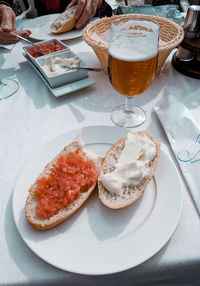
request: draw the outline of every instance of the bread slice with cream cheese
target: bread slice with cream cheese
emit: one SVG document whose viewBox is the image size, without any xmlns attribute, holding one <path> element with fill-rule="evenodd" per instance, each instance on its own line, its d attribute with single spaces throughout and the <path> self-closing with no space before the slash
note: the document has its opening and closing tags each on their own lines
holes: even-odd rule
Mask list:
<svg viewBox="0 0 200 286">
<path fill-rule="evenodd" d="M 118 174 L 120 178 L 119 182 L 116 174 L 113 178 L 113 174 L 117 173 L 116 168 L 120 157 L 125 147 L 127 136 L 120 139 L 109 149 L 107 153 L 99 175 L 98 181 L 98 185 L 99 197 L 102 203 L 108 207 L 112 209 L 118 209 L 126 207 L 130 205 L 140 198 L 144 192 L 148 184 L 152 178 L 156 169 L 160 152 L 160 144 L 157 138 L 149 132 L 145 131 L 133 132 L 137 134 L 136 139 L 139 136 L 143 136 L 142 141 L 146 142 L 153 146 L 154 151 L 153 156 L 149 162 L 143 161 L 145 163 L 141 170 L 137 170 L 137 165 L 140 169 L 141 162 L 145 157 L 145 147 L 141 146 L 141 150 L 138 154 L 139 157 L 131 162 L 131 153 L 137 151 L 137 144 L 133 150 L 128 150 L 128 154 L 130 166 L 125 166 L 126 162 L 122 167 L 122 163 L 118 169 Z M 127 185 L 126 180 L 123 181 L 123 172 L 127 175 L 127 171 L 130 179 L 132 175 L 132 181 L 130 180 Z M 138 176 L 144 171 L 146 172 L 144 178 L 140 181 L 138 181 Z M 134 169 L 134 172 L 131 172 L 131 164 Z M 128 170 L 123 171 L 124 168 L 128 168 Z M 134 183 L 135 180 L 138 183 Z M 115 187 L 118 188 L 116 191 Z"/>
</svg>

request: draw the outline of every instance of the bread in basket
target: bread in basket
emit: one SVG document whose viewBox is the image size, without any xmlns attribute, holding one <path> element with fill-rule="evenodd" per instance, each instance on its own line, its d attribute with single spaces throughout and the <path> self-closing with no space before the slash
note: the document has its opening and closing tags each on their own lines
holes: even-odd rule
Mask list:
<svg viewBox="0 0 200 286">
<path fill-rule="evenodd" d="M 151 15 L 135 14 L 126 14 L 122 15 L 115 15 L 109 18 L 107 17 L 97 20 L 88 24 L 84 29 L 83 34 L 83 38 L 88 45 L 93 49 L 105 71 L 107 72 L 108 50 L 108 42 L 105 38 L 106 32 L 108 34 L 110 28 L 110 24 L 112 21 L 122 17 L 127 17 L 131 16 L 140 17 L 146 18 L 154 20 L 158 22 L 160 26 L 160 36 L 158 56 L 158 61 L 156 74 L 159 74 L 165 62 L 171 51 L 179 45 L 183 38 L 184 33 L 181 26 L 165 18 L 160 17 Z"/>
</svg>

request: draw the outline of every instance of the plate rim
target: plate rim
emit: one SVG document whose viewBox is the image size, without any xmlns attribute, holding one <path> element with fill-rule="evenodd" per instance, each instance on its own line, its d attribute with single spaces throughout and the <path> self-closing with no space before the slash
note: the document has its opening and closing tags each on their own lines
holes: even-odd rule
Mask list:
<svg viewBox="0 0 200 286">
<path fill-rule="evenodd" d="M 64 136 L 71 133 L 76 133 L 81 130 L 82 131 L 86 129 L 95 128 L 108 128 L 122 130 L 127 133 L 129 130 L 116 126 L 104 125 L 90 125 L 92 126 L 87 126 L 75 129 L 72 129 L 54 137 L 49 140 L 45 143 L 40 146 L 30 155 L 28 159 L 25 163 L 20 171 L 13 190 L 12 201 L 12 207 L 14 220 L 18 231 L 21 237 L 27 246 L 39 257 L 46 262 L 52 265 L 57 268 L 62 270 L 67 271 L 78 274 L 91 275 L 105 275 L 117 273 L 125 271 L 135 267 L 148 260 L 153 256 L 160 251 L 169 240 L 173 234 L 180 220 L 183 206 L 183 192 L 181 186 L 181 181 L 180 176 L 176 167 L 173 161 L 165 151 L 161 147 L 161 152 L 168 160 L 173 167 L 173 171 L 176 173 L 177 181 L 180 183 L 179 188 L 179 194 L 180 198 L 179 205 L 180 203 L 178 214 L 177 212 L 176 218 L 170 233 L 165 238 L 164 242 L 150 255 L 138 263 L 123 267 L 120 269 L 116 268 L 115 270 L 111 271 L 104 271 L 106 270 L 96 272 L 92 271 L 83 271 L 72 269 L 67 266 L 61 266 L 54 261 L 50 261 L 50 259 L 43 257 L 33 250 L 33 247 L 30 246 L 31 243 L 24 238 L 19 228 L 18 229 L 18 224 L 16 220 L 14 206 L 15 191 L 17 184 L 24 169 L 29 162 L 32 157 L 41 149 L 52 142 L 58 140 Z"/>
</svg>

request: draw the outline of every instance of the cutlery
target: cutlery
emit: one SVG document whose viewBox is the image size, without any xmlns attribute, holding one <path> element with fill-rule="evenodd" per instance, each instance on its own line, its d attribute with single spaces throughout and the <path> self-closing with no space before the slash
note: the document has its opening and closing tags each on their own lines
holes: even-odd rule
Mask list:
<svg viewBox="0 0 200 286">
<path fill-rule="evenodd" d="M 13 32 L 11 33 L 13 34 L 22 40 L 27 42 L 35 47 L 41 55 L 45 55 L 41 50 L 39 47 L 29 40 Z"/>
<path fill-rule="evenodd" d="M 103 68 L 97 68 L 83 67 L 76 67 L 64 66 L 64 68 L 66 68 L 68 70 L 84 70 L 96 72 L 100 72 L 104 70 Z"/>
</svg>

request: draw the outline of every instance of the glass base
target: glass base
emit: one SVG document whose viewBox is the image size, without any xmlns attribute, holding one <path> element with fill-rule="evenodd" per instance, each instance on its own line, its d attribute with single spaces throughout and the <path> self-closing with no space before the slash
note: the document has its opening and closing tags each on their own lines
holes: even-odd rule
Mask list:
<svg viewBox="0 0 200 286">
<path fill-rule="evenodd" d="M 112 111 L 110 116 L 113 123 L 119 126 L 129 128 L 136 127 L 140 125 L 145 122 L 146 116 L 146 115 L 143 109 L 138 106 L 134 105 L 131 110 L 127 111 L 125 109 L 125 105 L 121 105 L 117 107 Z"/>
<path fill-rule="evenodd" d="M 7 97 L 11 96 L 18 90 L 19 86 L 17 81 L 8 79 L 2 80 L 0 78 L 0 100 L 3 99 L 7 98 Z"/>
</svg>

